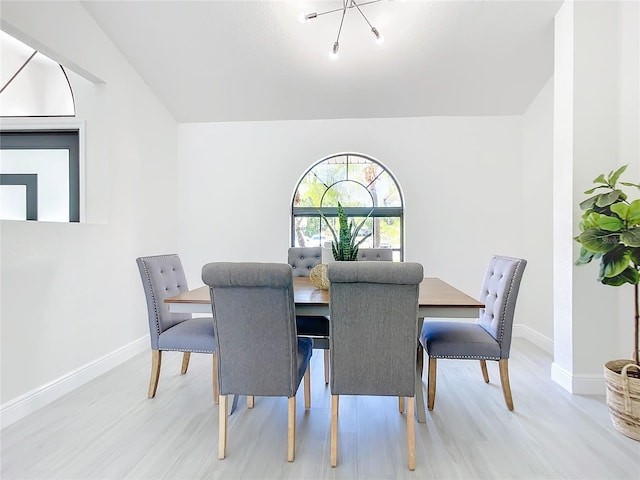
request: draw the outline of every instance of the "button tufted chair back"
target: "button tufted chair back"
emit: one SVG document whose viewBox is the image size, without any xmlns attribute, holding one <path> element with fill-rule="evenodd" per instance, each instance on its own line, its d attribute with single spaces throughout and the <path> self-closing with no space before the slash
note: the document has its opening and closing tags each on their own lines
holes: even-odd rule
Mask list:
<svg viewBox="0 0 640 480">
<path fill-rule="evenodd" d="M 329 330 L 329 321 L 327 317 L 323 316 L 296 316 L 297 330 L 299 335 L 306 336 L 313 338 L 313 349 L 324 349 L 324 365 L 325 383 L 329 383 L 329 356 L 328 352 L 329 344 L 328 340 Z M 293 277 L 309 277 L 312 268 L 321 263 L 322 259 L 322 247 L 291 247 L 288 251 L 288 263 L 292 266 Z"/>
<path fill-rule="evenodd" d="M 480 296 L 480 301 L 485 304 L 485 308 L 481 310 L 478 322 L 498 343 L 500 347 L 500 358 L 508 358 L 509 356 L 515 307 L 521 281 L 527 260 L 501 256 L 494 256 L 490 261 L 486 271 Z"/>
<path fill-rule="evenodd" d="M 164 303 L 164 299 L 188 291 L 187 281 L 181 261 L 177 254 L 162 255 L 142 257 L 136 259 L 145 293 L 149 322 L 151 343 L 152 349 L 158 350 L 158 339 L 162 333 L 175 325 L 191 318 L 191 314 L 177 314 L 169 312 L 168 305 Z"/>
<path fill-rule="evenodd" d="M 438 359 L 470 359 L 479 361 L 484 381 L 490 383 L 486 361 L 498 361 L 504 399 L 509 411 L 514 409 L 508 373 L 508 366 L 515 306 L 524 270 L 527 264 L 526 260 L 496 255 L 491 258 L 485 274 L 480 299 L 486 306 L 480 311 L 478 320 L 474 323 L 451 321 L 436 321 L 428 320 L 423 323 L 420 339 L 420 345 L 427 353 L 429 358 L 427 404 L 429 410 L 433 410 L 435 401 L 437 368 Z M 422 352 L 418 352 L 419 361 L 422 357 Z"/>
<path fill-rule="evenodd" d="M 358 248 L 358 261 L 393 261 L 393 250 L 389 248 Z"/>
<path fill-rule="evenodd" d="M 191 353 L 213 354 L 213 376 L 212 380 L 214 400 L 218 403 L 218 389 L 216 344 L 214 336 L 213 319 L 209 317 L 192 318 L 191 314 L 182 314 L 170 313 L 168 305 L 163 302 L 168 297 L 189 291 L 183 266 L 177 253 L 161 255 L 140 257 L 136 259 L 146 299 L 152 354 L 152 365 L 148 397 L 155 397 L 160 375 L 162 352 L 167 351 L 183 352 L 181 374 L 186 374 L 188 367 Z"/>
<path fill-rule="evenodd" d="M 291 247 L 288 251 L 288 263 L 293 268 L 293 277 L 309 277 L 312 268 L 321 263 L 322 257 L 322 251 L 321 247 Z"/>
</svg>

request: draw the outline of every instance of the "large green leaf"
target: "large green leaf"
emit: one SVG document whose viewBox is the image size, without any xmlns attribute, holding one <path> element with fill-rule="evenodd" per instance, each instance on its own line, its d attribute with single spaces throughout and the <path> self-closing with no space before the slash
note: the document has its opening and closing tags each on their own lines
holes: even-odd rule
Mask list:
<svg viewBox="0 0 640 480">
<path fill-rule="evenodd" d="M 629 205 L 625 203 L 619 202 L 621 203 L 617 203 L 610 206 L 610 210 L 620 217 L 621 219 L 626 220 L 627 214 L 629 207 Z"/>
<path fill-rule="evenodd" d="M 597 178 L 593 180 L 593 183 L 601 183 L 605 184 L 607 183 L 605 178 L 604 174 L 600 174 Z"/>
<path fill-rule="evenodd" d="M 619 275 L 631 265 L 631 256 L 629 251 L 624 248 L 617 248 L 603 255 L 601 262 L 600 278 L 612 278 Z"/>
<path fill-rule="evenodd" d="M 580 250 L 580 256 L 577 261 L 576 259 L 575 265 L 583 265 L 591 262 L 595 256 L 596 254 L 592 252 L 591 252 L 582 246 Z"/>
<path fill-rule="evenodd" d="M 633 247 L 637 248 L 640 247 L 640 227 L 635 227 L 623 232 L 620 236 L 620 242 L 629 247 Z"/>
<path fill-rule="evenodd" d="M 618 241 L 618 236 L 605 231 L 593 228 L 585 230 L 580 235 L 574 238 L 588 250 L 595 253 L 606 253 L 616 248 Z"/>
<path fill-rule="evenodd" d="M 624 227 L 624 222 L 619 218 L 605 215 L 593 214 L 597 215 L 596 220 L 596 227 L 611 232 L 616 232 L 620 230 Z"/>
<path fill-rule="evenodd" d="M 628 207 L 627 215 L 626 219 L 628 226 L 631 226 L 640 224 L 640 198 L 630 203 Z"/>
<path fill-rule="evenodd" d="M 599 207 L 605 207 L 610 205 L 616 202 L 621 198 L 622 198 L 623 192 L 619 190 L 613 190 L 613 191 L 599 195 L 595 203 Z"/>
<path fill-rule="evenodd" d="M 635 268 L 629 267 L 624 271 L 620 274 L 614 277 L 607 277 L 600 279 L 601 283 L 611 286 L 620 286 L 626 283 L 634 285 L 639 283 L 640 279 L 640 273 Z"/>
<path fill-rule="evenodd" d="M 583 221 L 579 223 L 579 227 L 581 231 L 583 231 L 594 228 L 597 228 L 597 216 L 598 214 L 592 211 L 586 212 L 582 217 Z"/>
<path fill-rule="evenodd" d="M 599 194 L 588 198 L 579 204 L 580 208 L 583 210 L 588 210 L 592 208 L 594 206 L 596 201 L 600 195 Z M 584 193 L 591 193 L 594 191 L 592 190 Z"/>
<path fill-rule="evenodd" d="M 624 165 L 621 167 L 612 174 L 609 175 L 609 183 L 613 189 L 615 186 L 618 180 L 622 173 L 626 170 L 627 166 L 628 165 Z"/>
</svg>

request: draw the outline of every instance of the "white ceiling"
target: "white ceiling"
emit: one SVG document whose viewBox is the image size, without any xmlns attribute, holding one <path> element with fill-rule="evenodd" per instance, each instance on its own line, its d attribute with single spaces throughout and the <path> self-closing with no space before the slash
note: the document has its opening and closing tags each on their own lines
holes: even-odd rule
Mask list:
<svg viewBox="0 0 640 480">
<path fill-rule="evenodd" d="M 300 12 L 320 12 L 340 7 L 343 1 L 153 1 L 84 0 L 83 5 L 179 122 L 197 122 L 430 116 L 522 114 L 553 73 L 553 18 L 562 1 L 477 0 L 461 1 L 385 1 L 361 7 L 370 22 L 385 35 L 385 42 L 378 46 L 369 28 L 355 8 L 347 11 L 340 40 L 339 60 L 330 60 L 328 56 L 337 34 L 341 13 L 328 14 L 302 25 L 297 19 Z"/>
</svg>

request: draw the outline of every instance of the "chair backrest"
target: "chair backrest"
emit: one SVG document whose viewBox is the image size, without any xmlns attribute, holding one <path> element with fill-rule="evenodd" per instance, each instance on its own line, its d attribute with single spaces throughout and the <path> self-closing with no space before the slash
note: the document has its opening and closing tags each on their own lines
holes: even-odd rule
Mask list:
<svg viewBox="0 0 640 480">
<path fill-rule="evenodd" d="M 418 318 L 419 285 L 423 278 L 423 266 L 417 263 L 379 262 L 356 262 L 330 262 L 327 273 L 330 281 L 330 322 L 331 392 L 336 395 L 347 394 L 413 396 L 415 391 L 416 355 L 419 323 Z"/>
<path fill-rule="evenodd" d="M 322 259 L 322 251 L 321 247 L 291 247 L 288 251 L 288 263 L 293 268 L 293 277 L 309 277 L 312 268 L 321 263 Z"/>
<path fill-rule="evenodd" d="M 152 349 L 158 349 L 158 338 L 161 333 L 175 325 L 191 318 L 191 314 L 177 314 L 169 312 L 168 305 L 163 302 L 165 298 L 177 295 L 189 290 L 186 278 L 182 264 L 177 254 L 168 254 L 163 255 L 140 257 L 136 259 L 145 294 L 147 307 Z"/>
<path fill-rule="evenodd" d="M 292 269 L 289 264 L 269 263 L 242 263 L 217 262 L 206 264 L 202 270 L 202 280 L 210 289 L 215 334 L 217 342 L 219 383 L 221 395 L 233 394 L 267 396 L 294 396 L 297 389 L 296 376 L 298 362 Z"/>
<path fill-rule="evenodd" d="M 389 248 L 358 248 L 358 261 L 393 261 L 393 250 Z"/>
<path fill-rule="evenodd" d="M 520 284 L 527 262 L 523 259 L 500 256 L 493 256 L 486 271 L 479 300 L 485 304 L 485 308 L 481 310 L 478 322 L 482 327 L 496 339 L 500 347 L 501 358 L 509 358 L 514 312 Z"/>
</svg>

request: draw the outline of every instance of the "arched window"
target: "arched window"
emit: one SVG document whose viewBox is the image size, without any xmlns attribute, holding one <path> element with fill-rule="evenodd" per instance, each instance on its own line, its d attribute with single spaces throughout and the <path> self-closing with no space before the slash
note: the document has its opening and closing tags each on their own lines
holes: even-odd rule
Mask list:
<svg viewBox="0 0 640 480">
<path fill-rule="evenodd" d="M 301 178 L 295 189 L 292 203 L 291 246 L 324 246 L 325 242 L 331 242 L 333 238 L 320 213 L 322 212 L 329 221 L 337 223 L 337 209 L 338 201 L 343 207 L 346 215 L 357 223 L 363 219 L 368 218 L 360 231 L 361 235 L 371 234 L 360 247 L 389 248 L 393 249 L 395 262 L 404 260 L 403 247 L 404 243 L 403 200 L 399 185 L 391 173 L 378 161 L 367 155 L 356 153 L 337 153 L 324 158 L 311 167 Z"/>
<path fill-rule="evenodd" d="M 0 117 L 32 117 L 75 116 L 75 109 L 71 87 L 65 71 L 61 65 L 34 49 L 28 46 L 4 32 L 0 30 L 0 48 L 2 52 L 0 74 Z"/>
<path fill-rule="evenodd" d="M 58 63 L 6 33 L 0 30 L 0 115 L 3 119 L 0 132 L 0 220 L 16 220 L 66 222 L 79 222 L 81 217 L 80 206 L 81 185 L 80 128 L 69 124 L 62 126 L 59 117 L 74 117 L 76 112 L 71 86 L 64 68 Z"/>
</svg>

